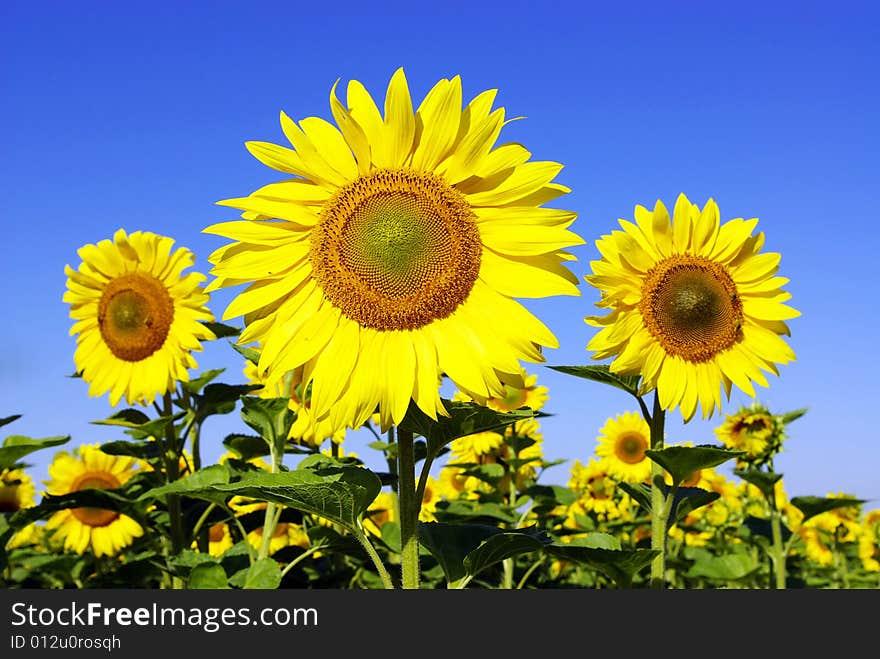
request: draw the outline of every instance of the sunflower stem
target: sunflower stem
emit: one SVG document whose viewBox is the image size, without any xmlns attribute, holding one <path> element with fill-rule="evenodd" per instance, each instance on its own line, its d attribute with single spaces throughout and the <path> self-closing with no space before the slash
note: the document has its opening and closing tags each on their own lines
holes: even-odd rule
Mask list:
<svg viewBox="0 0 880 659">
<path fill-rule="evenodd" d="M 667 529 L 667 521 L 669 510 L 662 485 L 664 481 L 664 469 L 656 462 L 652 461 L 652 481 L 651 485 L 652 503 L 652 524 L 651 547 L 660 553 L 653 559 L 651 566 L 651 588 L 665 589 L 666 541 Z M 664 446 L 664 431 L 665 413 L 660 404 L 658 395 L 655 389 L 653 405 L 653 414 L 645 421 L 649 422 L 651 450 L 661 450 Z"/>
<path fill-rule="evenodd" d="M 179 555 L 184 547 L 184 535 L 181 499 L 180 495 L 170 494 L 167 497 L 167 509 L 169 518 L 171 541 L 171 553 L 175 556 Z M 163 452 L 166 480 L 169 483 L 176 481 L 179 476 L 179 463 L 176 438 L 173 420 L 169 419 L 165 426 L 165 444 Z M 170 418 L 173 413 L 172 398 L 170 392 L 165 392 L 163 399 L 163 415 Z M 178 577 L 173 577 L 172 584 L 174 588 L 183 588 L 182 580 Z"/>
<path fill-rule="evenodd" d="M 265 511 L 264 522 L 262 530 L 260 548 L 257 557 L 258 561 L 269 556 L 271 540 L 274 534 L 280 515 L 280 510 L 275 502 L 268 502 Z M 271 448 L 271 458 L 270 473 L 279 473 L 283 457 L 283 441 L 273 441 Z"/>
<path fill-rule="evenodd" d="M 775 493 L 771 493 L 770 497 L 771 511 L 771 520 L 772 546 L 771 559 L 775 580 L 775 589 L 786 589 L 786 551 L 783 543 L 781 529 L 781 514 L 776 504 Z"/>
<path fill-rule="evenodd" d="M 394 585 L 391 577 L 381 558 L 375 548 L 363 531 L 354 534 L 361 544 L 376 568 L 386 590 L 387 589 L 394 589 Z"/>
<path fill-rule="evenodd" d="M 420 577 L 418 531 L 418 519 L 421 501 L 416 497 L 414 448 L 413 432 L 398 428 L 398 461 L 399 489 L 398 496 L 400 512 L 401 544 L 402 584 L 403 589 L 418 589 Z"/>
</svg>

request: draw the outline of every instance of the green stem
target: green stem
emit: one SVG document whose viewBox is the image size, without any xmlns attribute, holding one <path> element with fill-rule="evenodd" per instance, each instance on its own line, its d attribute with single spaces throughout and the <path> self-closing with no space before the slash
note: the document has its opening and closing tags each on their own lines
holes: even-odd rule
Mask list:
<svg viewBox="0 0 880 659">
<path fill-rule="evenodd" d="M 262 532 L 260 548 L 257 557 L 258 560 L 268 557 L 270 548 L 271 541 L 275 531 L 281 511 L 279 507 L 273 502 L 268 502 L 266 507 Z M 270 473 L 278 473 L 283 459 L 283 442 L 273 441 L 271 449 L 271 460 Z"/>
<path fill-rule="evenodd" d="M 538 560 L 534 562 L 532 566 L 525 572 L 523 576 L 520 580 L 516 587 L 518 589 L 522 589 L 527 581 L 534 572 L 539 567 L 544 563 L 545 557 L 543 554 Z"/>
<path fill-rule="evenodd" d="M 169 523 L 171 543 L 171 555 L 178 556 L 184 548 L 184 535 L 181 499 L 180 495 L 169 494 L 166 500 Z M 177 480 L 179 476 L 179 463 L 177 441 L 173 420 L 169 419 L 166 424 L 163 452 L 163 457 L 165 469 L 166 482 L 171 483 Z M 172 398 L 170 392 L 165 392 L 163 399 L 163 416 L 171 417 L 173 413 Z M 178 577 L 172 577 L 172 588 L 183 588 L 183 581 Z"/>
<path fill-rule="evenodd" d="M 780 513 L 775 504 L 775 495 L 771 501 L 771 529 L 773 545 L 772 546 L 771 558 L 775 579 L 775 589 L 786 589 L 786 552 L 783 543 L 781 529 Z"/>
<path fill-rule="evenodd" d="M 666 544 L 668 510 L 667 501 L 663 491 L 664 470 L 658 463 L 652 461 L 652 481 L 651 485 L 652 503 L 652 527 L 651 548 L 659 552 L 652 562 L 651 567 L 651 584 L 652 588 L 664 589 L 665 584 Z M 664 431 L 665 413 L 660 404 L 658 395 L 655 389 L 653 405 L 653 413 L 645 420 L 649 423 L 651 450 L 661 450 L 664 446 Z"/>
<path fill-rule="evenodd" d="M 378 553 L 363 531 L 354 534 L 361 544 L 376 568 L 386 590 L 387 589 L 394 589 L 394 585 L 391 576 Z"/>
<path fill-rule="evenodd" d="M 398 428 L 398 456 L 399 490 L 398 495 L 400 512 L 402 580 L 402 588 L 407 589 L 418 589 L 420 574 L 419 562 L 418 519 L 421 501 L 416 496 L 414 449 L 413 432 Z"/>
<path fill-rule="evenodd" d="M 503 574 L 501 586 L 502 589 L 513 589 L 514 583 L 514 570 L 515 566 L 513 557 L 507 557 L 502 562 Z M 509 465 L 507 466 L 509 482 L 508 493 L 508 502 L 512 509 L 516 499 L 516 469 L 511 469 Z M 517 524 L 514 528 L 518 527 L 518 522 Z"/>
<path fill-rule="evenodd" d="M 398 478 L 398 469 L 397 460 L 386 453 L 386 459 L 390 473 L 392 477 L 391 482 L 392 491 L 396 494 L 399 492 Z M 387 443 L 391 448 L 395 443 L 395 430 L 392 425 L 387 432 Z"/>
<path fill-rule="evenodd" d="M 282 579 L 285 577 L 290 570 L 307 557 L 322 549 L 327 545 L 319 543 L 311 546 L 285 566 L 280 575 Z"/>
</svg>

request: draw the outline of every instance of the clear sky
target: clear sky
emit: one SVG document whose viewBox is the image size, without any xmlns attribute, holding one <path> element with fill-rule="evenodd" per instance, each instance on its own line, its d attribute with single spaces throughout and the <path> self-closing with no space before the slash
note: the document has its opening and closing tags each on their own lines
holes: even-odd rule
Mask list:
<svg viewBox="0 0 880 659">
<path fill-rule="evenodd" d="M 0 5 L 0 172 L 3 256 L 0 260 L 3 317 L 0 323 L 0 416 L 24 415 L 0 434 L 73 435 L 71 445 L 125 438 L 119 431 L 88 423 L 112 414 L 107 398 L 89 399 L 85 383 L 72 378 L 74 345 L 64 295 L 64 264 L 78 265 L 77 248 L 112 236 L 115 229 L 147 230 L 171 236 L 196 253 L 198 271 L 207 271 L 207 255 L 226 240 L 200 233 L 206 225 L 238 217 L 214 201 L 242 195 L 284 176 L 259 164 L 244 148 L 245 140 L 283 141 L 278 115 L 330 117 L 328 95 L 334 80 L 358 79 L 380 99 L 394 69 L 404 66 L 416 104 L 437 79 L 461 73 L 466 99 L 488 88 L 499 88 L 497 104 L 526 119 L 505 127 L 501 141 L 521 141 L 537 159 L 565 163 L 558 180 L 573 190 L 555 204 L 580 214 L 573 227 L 586 241 L 571 269 L 581 278 L 597 256 L 594 241 L 640 204 L 650 206 L 660 198 L 671 208 L 681 191 L 701 207 L 710 196 L 719 203 L 722 219 L 759 217 L 768 250 L 782 252 L 780 274 L 790 278 L 791 304 L 804 314 L 790 323 L 796 359 L 759 394 L 777 413 L 808 406 L 808 414 L 791 426 L 785 453 L 776 461 L 790 495 L 845 493 L 872 500 L 866 508 L 880 507 L 880 444 L 877 431 L 877 256 L 880 246 L 876 224 L 880 50 L 876 38 L 877 10 L 866 3 L 732 3 L 724 10 L 701 2 L 634 2 L 610 11 L 608 3 L 449 2 L 430 14 L 426 3 L 158 2 L 74 2 L 4 0 Z M 551 391 L 543 426 L 547 458 L 588 459 L 605 418 L 634 408 L 627 394 L 537 367 L 531 369 Z M 556 332 L 562 347 L 547 351 L 548 364 L 585 364 L 591 360 L 584 347 L 594 331 L 583 323 L 598 295 L 584 282 L 581 296 L 525 303 Z M 228 367 L 226 382 L 242 382 L 239 358 L 225 342 L 216 342 L 197 358 L 201 368 Z M 671 415 L 669 442 L 711 443 L 720 418 L 683 424 Z M 219 455 L 222 437 L 243 428 L 237 413 L 208 422 L 203 440 L 209 457 Z M 215 293 L 210 306 L 218 317 L 237 290 Z M 33 456 L 35 479 L 42 480 L 52 450 Z M 567 464 L 547 471 L 546 482 L 566 482 Z M 725 413 L 749 401 L 736 389 Z M 348 449 L 368 454 L 357 435 Z"/>
</svg>

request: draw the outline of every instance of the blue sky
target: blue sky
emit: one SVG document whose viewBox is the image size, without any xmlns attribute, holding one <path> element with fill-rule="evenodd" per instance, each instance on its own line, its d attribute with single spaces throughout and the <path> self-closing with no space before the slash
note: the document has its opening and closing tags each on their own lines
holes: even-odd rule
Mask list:
<svg viewBox="0 0 880 659">
<path fill-rule="evenodd" d="M 89 399 L 84 382 L 67 377 L 74 369 L 63 268 L 78 265 L 77 248 L 111 236 L 119 227 L 167 234 L 197 254 L 196 270 L 207 271 L 207 255 L 225 241 L 200 233 L 206 225 L 236 217 L 214 201 L 245 194 L 284 175 L 261 166 L 244 149 L 245 140 L 282 141 L 277 114 L 329 117 L 328 94 L 334 80 L 358 79 L 380 98 L 394 69 L 403 65 L 416 103 L 438 78 L 461 74 L 466 97 L 498 87 L 498 104 L 527 119 L 506 126 L 501 141 L 521 141 L 537 158 L 566 164 L 558 180 L 573 190 L 556 205 L 578 212 L 575 230 L 587 240 L 571 269 L 580 277 L 588 273 L 596 239 L 632 215 L 635 204 L 672 203 L 681 191 L 701 205 L 712 196 L 725 219 L 757 216 L 767 237 L 765 250 L 783 253 L 780 274 L 790 278 L 791 304 L 804 314 L 790 323 L 796 360 L 758 394 L 775 412 L 810 407 L 807 415 L 791 426 L 785 453 L 776 461 L 790 495 L 842 492 L 872 500 L 866 508 L 880 507 L 880 450 L 875 415 L 878 308 L 874 288 L 878 248 L 874 211 L 878 189 L 878 47 L 873 29 L 878 16 L 868 3 L 736 3 L 736 9 L 703 8 L 700 3 L 631 3 L 612 12 L 605 3 L 446 3 L 441 11 L 412 13 L 412 3 L 386 3 L 381 11 L 334 3 L 333 15 L 287 2 L 5 2 L 0 5 L 0 106 L 3 257 L 0 261 L 4 316 L 0 328 L 0 416 L 24 415 L 0 433 L 38 437 L 71 434 L 71 445 L 123 438 L 119 432 L 89 423 L 113 413 L 107 398 Z M 531 369 L 551 391 L 543 425 L 547 458 L 589 459 L 606 418 L 634 408 L 626 394 L 538 367 Z M 584 346 L 594 332 L 583 323 L 598 295 L 584 282 L 581 295 L 525 303 L 555 330 L 562 347 L 548 352 L 548 364 L 586 364 L 590 360 Z M 217 342 L 197 358 L 201 368 L 227 368 L 227 382 L 241 382 L 240 361 L 226 342 Z M 711 443 L 718 418 L 682 424 L 673 417 L 668 426 L 669 442 Z M 209 458 L 218 455 L 221 438 L 243 428 L 236 414 L 209 421 L 204 441 Z M 222 291 L 210 305 L 218 316 L 236 291 Z M 33 456 L 35 478 L 44 479 L 48 452 Z M 566 464 L 545 473 L 546 482 L 565 482 Z M 736 390 L 726 412 L 749 400 Z M 355 436 L 349 449 L 366 456 L 362 438 Z"/>
</svg>

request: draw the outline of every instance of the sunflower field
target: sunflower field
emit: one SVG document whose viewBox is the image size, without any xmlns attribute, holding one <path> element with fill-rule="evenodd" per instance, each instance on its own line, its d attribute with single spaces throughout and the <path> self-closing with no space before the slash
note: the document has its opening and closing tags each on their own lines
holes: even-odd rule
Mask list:
<svg viewBox="0 0 880 659">
<path fill-rule="evenodd" d="M 569 188 L 555 181 L 563 165 L 534 159 L 524 144 L 500 141 L 509 117 L 490 89 L 465 100 L 460 77 L 439 80 L 416 104 L 402 67 L 391 76 L 382 104 L 357 80 L 348 82 L 343 99 L 333 84 L 328 117 L 280 118 L 285 145 L 251 140 L 246 148 L 273 173 L 262 188 L 217 202 L 238 217 L 202 229 L 228 242 L 209 255 L 209 273 L 191 272 L 196 256 L 170 236 L 121 230 L 81 249 L 64 272 L 75 368 L 84 396 L 105 397 L 116 412 L 95 422 L 118 434 L 111 442 L 76 444 L 68 436 L 33 438 L 10 433 L 0 445 L 0 582 L 5 588 L 282 589 L 847 589 L 880 587 L 880 510 L 865 511 L 866 500 L 846 491 L 790 497 L 774 463 L 808 409 L 771 409 L 758 394 L 795 359 L 788 322 L 799 316 L 779 270 L 781 254 L 766 251 L 757 219 L 726 219 L 712 198 L 698 206 L 685 195 L 635 212 L 600 236 L 574 231 L 577 213 L 564 207 Z M 552 394 L 541 382 L 539 367 L 567 375 L 573 388 L 613 387 L 621 404 L 607 412 L 586 460 L 547 460 L 541 423 Z M 597 293 L 596 313 L 585 318 L 586 364 L 549 364 L 544 350 L 560 347 L 552 329 L 517 300 L 579 295 L 586 285 Z M 209 418 L 237 414 L 250 431 L 226 434 L 220 459 L 207 461 L 201 431 Z M 672 414 L 686 423 L 698 414 L 716 421 L 714 435 L 695 444 L 668 435 L 666 422 Z M 225 341 L 241 366 L 237 374 L 196 362 L 206 342 Z M 570 249 L 594 240 L 600 256 L 581 272 Z M 28 459 L 51 454 L 48 481 L 36 482 Z M 369 433 L 370 459 L 349 450 L 354 431 Z M 227 287 L 238 291 L 223 312 L 212 308 L 211 294 Z M 18 416 L 10 409 L 0 425 L 13 430 Z M 752 403 L 731 407 L 733 389 Z"/>
</svg>

